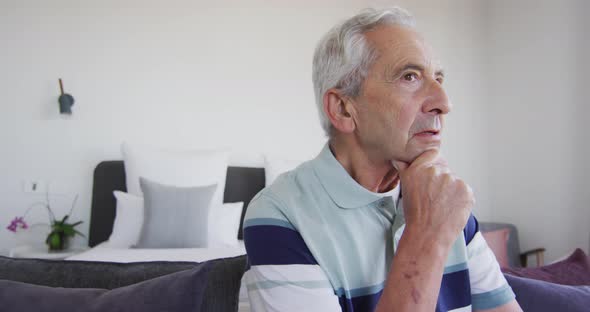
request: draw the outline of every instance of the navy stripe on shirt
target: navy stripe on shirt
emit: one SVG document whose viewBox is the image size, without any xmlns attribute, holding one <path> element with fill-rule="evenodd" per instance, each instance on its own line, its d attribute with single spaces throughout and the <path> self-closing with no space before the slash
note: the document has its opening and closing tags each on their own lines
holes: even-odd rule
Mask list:
<svg viewBox="0 0 590 312">
<path fill-rule="evenodd" d="M 471 304 L 469 272 L 468 269 L 456 272 L 444 274 L 442 280 L 437 305 L 436 311 L 446 311 L 468 306 Z"/>
<path fill-rule="evenodd" d="M 444 274 L 442 278 L 441 287 L 437 303 L 436 311 L 447 311 L 464 307 L 471 305 L 470 288 L 469 274 L 467 270 L 463 270 L 461 271 Z M 342 311 L 348 312 L 351 311 L 372 311 L 375 309 L 382 294 L 382 290 L 378 292 L 378 293 L 350 298 L 347 298 L 343 295 L 339 296 L 339 301 Z"/>
<path fill-rule="evenodd" d="M 377 293 L 361 296 L 351 298 L 347 298 L 343 295 L 339 297 L 339 302 L 343 312 L 362 311 L 374 311 L 380 298 L 382 294 L 382 290 Z"/>
<path fill-rule="evenodd" d="M 249 265 L 278 265 L 301 264 L 309 264 L 316 265 L 317 262 L 311 253 L 300 234 L 295 230 L 280 226 L 270 225 L 258 225 L 244 228 L 244 241 L 248 256 Z"/>
<path fill-rule="evenodd" d="M 466 244 L 469 244 L 472 240 L 475 235 L 479 230 L 479 226 L 478 222 L 472 213 L 467 221 L 467 222 L 463 232 L 465 237 Z"/>
</svg>

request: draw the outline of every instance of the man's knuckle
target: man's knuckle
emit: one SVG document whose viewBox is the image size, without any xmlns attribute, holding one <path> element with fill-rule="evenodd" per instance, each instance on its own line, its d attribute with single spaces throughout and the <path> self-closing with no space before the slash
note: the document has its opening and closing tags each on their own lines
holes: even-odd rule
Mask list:
<svg viewBox="0 0 590 312">
<path fill-rule="evenodd" d="M 433 166 L 426 166 L 423 170 L 424 174 L 428 177 L 432 177 L 436 175 L 436 168 Z"/>
</svg>

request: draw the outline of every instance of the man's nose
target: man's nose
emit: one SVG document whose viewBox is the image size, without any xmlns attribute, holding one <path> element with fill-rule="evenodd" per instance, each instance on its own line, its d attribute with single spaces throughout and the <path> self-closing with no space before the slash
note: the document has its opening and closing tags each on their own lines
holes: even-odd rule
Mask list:
<svg viewBox="0 0 590 312">
<path fill-rule="evenodd" d="M 423 113 L 447 114 L 451 111 L 452 107 L 446 92 L 441 83 L 434 79 L 430 79 L 427 88 L 426 96 L 427 96 L 423 106 Z"/>
</svg>

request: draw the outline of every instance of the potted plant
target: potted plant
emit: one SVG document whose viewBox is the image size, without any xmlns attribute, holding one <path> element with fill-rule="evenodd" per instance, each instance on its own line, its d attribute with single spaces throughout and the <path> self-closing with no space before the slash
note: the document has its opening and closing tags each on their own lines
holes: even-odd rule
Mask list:
<svg viewBox="0 0 590 312">
<path fill-rule="evenodd" d="M 50 206 L 48 194 L 46 194 L 46 202 L 38 202 L 31 205 L 29 207 L 22 216 L 14 218 L 8 226 L 7 229 L 12 232 L 16 233 L 18 229 L 27 229 L 29 227 L 25 220 L 26 216 L 33 207 L 40 206 L 46 208 L 49 216 L 49 220 L 50 232 L 47 236 L 45 242 L 50 251 L 60 251 L 68 248 L 70 239 L 74 237 L 77 234 L 83 237 L 85 236 L 74 228 L 84 222 L 80 221 L 72 223 L 67 222 L 75 206 L 78 196 L 76 195 L 69 213 L 67 214 L 60 220 L 56 218 Z"/>
<path fill-rule="evenodd" d="M 51 226 L 51 231 L 48 235 L 45 241 L 50 251 L 57 251 L 67 249 L 69 245 L 69 240 L 77 234 L 85 236 L 74 228 L 74 227 L 82 223 L 84 221 L 80 221 L 73 223 L 66 223 L 66 222 L 70 215 L 65 215 L 60 221 L 53 219 Z"/>
</svg>

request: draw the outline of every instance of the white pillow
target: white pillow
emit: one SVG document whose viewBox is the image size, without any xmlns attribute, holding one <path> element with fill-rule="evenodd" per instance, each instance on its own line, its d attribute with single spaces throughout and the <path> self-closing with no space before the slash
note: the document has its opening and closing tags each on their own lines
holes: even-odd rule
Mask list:
<svg viewBox="0 0 590 312">
<path fill-rule="evenodd" d="M 268 186 L 273 183 L 276 178 L 281 174 L 294 169 L 303 162 L 299 160 L 287 159 L 276 158 L 266 155 L 264 157 L 265 166 L 264 164 L 265 172 L 265 185 Z"/>
<path fill-rule="evenodd" d="M 230 247 L 238 245 L 238 233 L 243 206 L 244 202 L 238 202 L 234 203 L 225 203 L 221 206 L 213 207 L 209 212 L 209 218 L 208 247 Z"/>
<path fill-rule="evenodd" d="M 229 151 L 176 151 L 159 149 L 123 143 L 122 148 L 126 177 L 127 192 L 134 195 L 142 196 L 139 180 L 140 176 L 154 182 L 166 185 L 181 187 L 195 187 L 216 184 L 217 188 L 213 196 L 212 205 L 223 205 L 223 200 L 229 155 Z"/>
<path fill-rule="evenodd" d="M 107 243 L 109 247 L 120 248 L 129 248 L 136 245 L 139 239 L 144 217 L 144 203 L 143 198 L 119 191 L 114 191 L 113 193 L 116 199 L 116 214 L 112 232 Z"/>
</svg>

